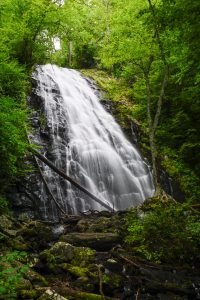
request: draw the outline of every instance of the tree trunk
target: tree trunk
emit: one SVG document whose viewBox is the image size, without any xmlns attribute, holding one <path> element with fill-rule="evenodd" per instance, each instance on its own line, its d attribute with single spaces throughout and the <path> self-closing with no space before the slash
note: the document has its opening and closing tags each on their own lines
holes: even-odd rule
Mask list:
<svg viewBox="0 0 200 300">
<path fill-rule="evenodd" d="M 69 41 L 68 46 L 68 63 L 70 67 L 72 63 L 72 48 L 73 50 L 72 45 L 72 41 Z"/>
<path fill-rule="evenodd" d="M 149 75 L 150 65 L 148 71 L 146 71 L 144 75 L 145 75 L 146 92 L 147 98 L 147 116 L 149 131 L 149 139 L 151 154 L 152 161 L 153 175 L 153 179 L 155 187 L 155 195 L 159 194 L 160 188 L 158 177 L 157 165 L 156 160 L 157 154 L 155 142 L 155 132 L 154 128 L 153 123 L 151 112 L 151 93 L 150 86 Z"/>
</svg>

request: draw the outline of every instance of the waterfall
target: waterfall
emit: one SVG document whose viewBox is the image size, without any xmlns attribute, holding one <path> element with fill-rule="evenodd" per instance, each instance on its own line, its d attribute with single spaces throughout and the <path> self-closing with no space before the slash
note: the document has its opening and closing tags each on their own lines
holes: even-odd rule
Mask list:
<svg viewBox="0 0 200 300">
<path fill-rule="evenodd" d="M 33 76 L 37 81 L 36 93 L 44 103 L 43 113 L 47 121 L 43 121 L 48 129 L 50 139 L 48 149 L 44 147 L 40 151 L 55 164 L 58 168 L 63 170 L 67 175 L 71 177 L 105 203 L 115 210 L 125 210 L 125 209 L 143 202 L 145 198 L 151 197 L 154 190 L 150 168 L 136 148 L 128 141 L 112 115 L 105 110 L 97 94 L 86 79 L 77 71 L 71 69 L 61 68 L 54 65 L 47 65 L 43 66 L 38 66 Z M 65 211 L 74 214 L 92 209 L 93 210 L 101 210 L 105 209 L 101 205 L 60 177 L 47 166 L 41 163 L 42 172 L 49 185 L 52 192 L 57 200 Z M 49 204 L 48 195 L 42 182 L 40 180 L 40 195 L 41 203 L 46 218 L 48 218 L 49 210 L 52 210 L 51 214 L 55 217 L 57 213 L 53 203 Z M 38 137 L 33 134 L 32 140 L 43 146 L 43 141 Z"/>
</svg>

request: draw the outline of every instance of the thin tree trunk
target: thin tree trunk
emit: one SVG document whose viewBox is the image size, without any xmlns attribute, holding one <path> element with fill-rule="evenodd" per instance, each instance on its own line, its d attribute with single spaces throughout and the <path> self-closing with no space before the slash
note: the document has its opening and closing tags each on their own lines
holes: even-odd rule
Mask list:
<svg viewBox="0 0 200 300">
<path fill-rule="evenodd" d="M 153 127 L 153 131 L 155 132 L 157 128 L 161 112 L 162 105 L 165 91 L 165 89 L 167 85 L 168 80 L 169 76 L 168 68 L 167 64 L 165 67 L 163 80 L 162 82 L 159 98 L 157 104 L 157 110 L 154 118 Z"/>
<path fill-rule="evenodd" d="M 72 45 L 72 41 L 69 41 L 68 46 L 68 63 L 70 67 L 72 63 L 72 48 L 73 50 Z"/>
<path fill-rule="evenodd" d="M 153 179 L 155 187 L 155 194 L 157 194 L 159 190 L 158 174 L 156 160 L 157 153 L 156 152 L 155 137 L 155 133 L 153 125 L 153 122 L 151 114 L 151 94 L 149 76 L 149 72 L 145 72 L 145 82 L 146 86 L 147 104 L 147 116 L 149 131 L 149 139 L 151 154 L 152 161 L 153 175 Z"/>
</svg>

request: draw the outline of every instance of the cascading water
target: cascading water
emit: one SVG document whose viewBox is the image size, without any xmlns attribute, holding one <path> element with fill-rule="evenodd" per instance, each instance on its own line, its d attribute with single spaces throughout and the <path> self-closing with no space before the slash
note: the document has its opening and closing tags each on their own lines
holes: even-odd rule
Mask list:
<svg viewBox="0 0 200 300">
<path fill-rule="evenodd" d="M 46 125 L 50 133 L 50 141 L 51 145 L 46 153 L 43 152 L 57 167 L 73 178 L 92 193 L 113 209 L 118 210 L 123 210 L 143 202 L 145 198 L 152 196 L 154 190 L 151 173 L 149 167 L 133 145 L 126 139 L 119 126 L 114 119 L 104 108 L 101 104 L 94 90 L 85 78 L 83 78 L 80 73 L 74 70 L 62 68 L 52 65 L 46 65 L 37 67 L 34 77 L 38 81 L 37 94 L 44 102 L 44 112 L 47 124 Z M 77 213 L 91 209 L 100 210 L 105 209 L 101 205 L 60 177 L 48 167 L 42 163 L 41 165 L 43 173 L 53 194 L 64 210 L 70 213 Z M 45 218 L 48 218 L 49 212 L 48 196 L 42 181 L 41 183 L 41 202 L 44 208 Z M 56 208 L 51 203 L 52 215 L 56 217 Z M 37 139 L 39 145 L 41 141 Z M 37 141 L 32 137 L 33 141 Z"/>
</svg>

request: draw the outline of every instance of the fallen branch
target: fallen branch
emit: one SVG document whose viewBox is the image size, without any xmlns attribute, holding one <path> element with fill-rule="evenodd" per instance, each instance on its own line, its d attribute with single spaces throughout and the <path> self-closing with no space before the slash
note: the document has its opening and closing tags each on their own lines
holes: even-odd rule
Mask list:
<svg viewBox="0 0 200 300">
<path fill-rule="evenodd" d="M 99 291 L 102 297 L 102 300 L 105 300 L 105 296 L 103 292 L 103 286 L 102 271 L 101 270 L 102 266 L 100 265 L 96 265 L 98 270 L 99 282 Z"/>
<path fill-rule="evenodd" d="M 108 205 L 94 195 L 85 188 L 81 186 L 81 185 L 74 180 L 63 172 L 63 171 L 58 169 L 53 163 L 46 158 L 40 153 L 36 150 L 35 149 L 31 149 L 34 155 L 38 157 L 38 158 L 52 169 L 59 175 L 63 178 L 68 181 L 73 185 L 82 191 L 86 194 L 90 196 L 90 198 L 91 198 L 104 207 L 110 211 L 113 211 L 113 209 Z"/>
<path fill-rule="evenodd" d="M 138 289 L 136 295 L 136 299 L 134 300 L 139 300 L 140 298 L 140 289 Z"/>
</svg>

